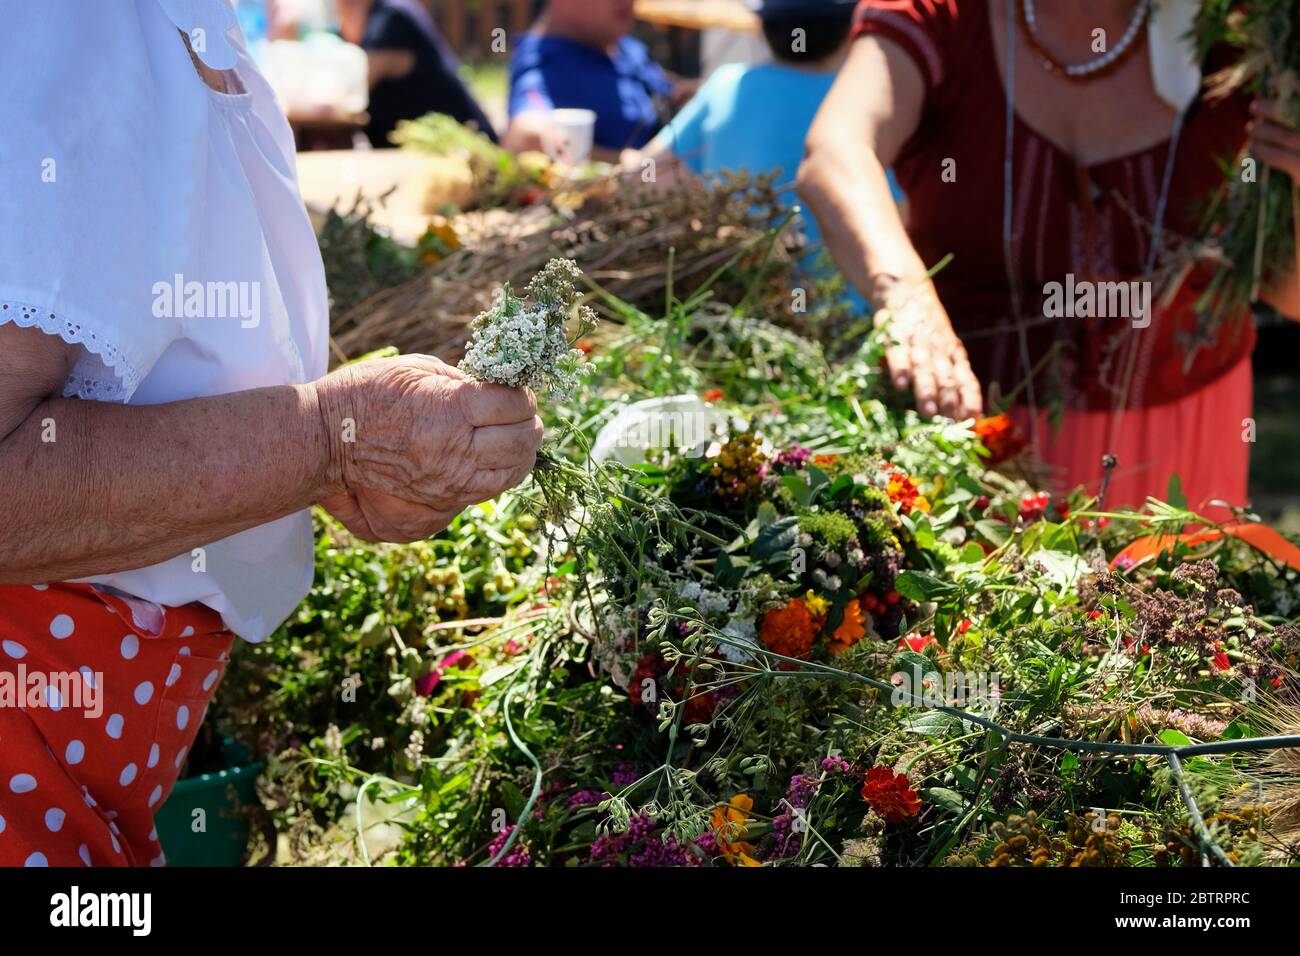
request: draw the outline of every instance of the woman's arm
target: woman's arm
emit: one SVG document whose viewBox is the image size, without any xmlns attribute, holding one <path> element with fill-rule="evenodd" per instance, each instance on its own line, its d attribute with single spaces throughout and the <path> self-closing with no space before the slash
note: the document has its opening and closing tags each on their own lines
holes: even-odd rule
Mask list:
<svg viewBox="0 0 1300 956">
<path fill-rule="evenodd" d="M 475 382 L 431 358 L 412 356 L 355 365 L 307 385 L 271 387 L 155 405 L 131 406 L 58 397 L 75 353 L 72 347 L 37 330 L 0 325 L 0 493 L 0 583 L 43 583 L 147 566 L 299 510 L 320 499 L 346 497 L 372 521 L 353 520 L 407 539 L 437 532 L 468 504 L 495 496 L 527 475 L 542 434 L 531 394 Z"/>
<path fill-rule="evenodd" d="M 1300 134 L 1278 104 L 1256 100 L 1252 105 L 1253 120 L 1250 127 L 1252 153 L 1266 164 L 1289 176 L 1294 184 L 1300 184 Z M 1293 320 L 1300 321 L 1300 270 L 1292 270 L 1285 279 L 1261 290 L 1260 298 L 1281 314 Z"/>
<path fill-rule="evenodd" d="M 798 192 L 814 216 L 831 257 L 851 284 L 878 308 L 877 323 L 888 321 L 895 344 L 888 350 L 886 359 L 899 387 L 913 387 L 921 412 L 963 418 L 978 414 L 982 403 L 979 385 L 971 371 L 965 353 L 927 275 L 927 269 L 910 242 L 884 173 L 920 123 L 924 94 L 923 80 L 917 67 L 902 49 L 887 39 L 868 36 L 855 42 L 805 141 L 805 158 L 798 175 Z"/>
</svg>

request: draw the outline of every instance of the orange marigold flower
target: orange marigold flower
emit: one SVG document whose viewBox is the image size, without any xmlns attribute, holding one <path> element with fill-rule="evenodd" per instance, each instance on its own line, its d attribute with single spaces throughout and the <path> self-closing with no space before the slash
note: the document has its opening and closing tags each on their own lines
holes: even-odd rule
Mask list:
<svg viewBox="0 0 1300 956">
<path fill-rule="evenodd" d="M 837 461 L 838 456 L 834 454 L 817 454 L 812 456 L 811 463 L 815 466 L 820 467 L 824 467 L 832 465 Z"/>
<path fill-rule="evenodd" d="M 1026 447 L 1027 442 L 1019 432 L 1015 422 L 1005 413 L 976 420 L 973 430 L 981 442 L 990 453 L 989 464 L 996 465 L 1013 457 Z"/>
<path fill-rule="evenodd" d="M 832 653 L 840 653 L 850 648 L 866 634 L 860 602 L 856 599 L 849 601 L 845 608 L 843 619 L 829 639 L 828 648 Z"/>
<path fill-rule="evenodd" d="M 724 390 L 720 388 L 711 388 L 702 393 L 702 399 L 708 403 L 714 403 L 721 400 L 725 394 Z"/>
<path fill-rule="evenodd" d="M 919 812 L 921 803 L 919 796 L 911 787 L 907 776 L 902 773 L 895 774 L 891 769 L 884 767 L 874 767 L 867 771 L 861 795 L 875 813 L 890 823 L 899 823 L 916 816 Z"/>
<path fill-rule="evenodd" d="M 733 796 L 728 806 L 715 808 L 712 815 L 712 826 L 718 848 L 721 854 L 729 859 L 733 865 L 754 866 L 762 865 L 753 857 L 754 847 L 744 840 L 753 803 L 753 799 L 744 793 Z"/>
<path fill-rule="evenodd" d="M 792 658 L 806 658 L 811 650 L 818 626 L 806 603 L 802 599 L 793 598 L 783 607 L 764 614 L 760 628 L 760 636 L 765 647 L 775 653 Z M 781 669 L 793 669 L 794 665 L 787 662 L 781 662 Z"/>
<path fill-rule="evenodd" d="M 931 509 L 929 501 L 919 491 L 913 480 L 901 472 L 895 471 L 889 474 L 886 491 L 892 503 L 900 503 L 903 513 L 908 514 L 918 510 L 929 513 Z"/>
</svg>

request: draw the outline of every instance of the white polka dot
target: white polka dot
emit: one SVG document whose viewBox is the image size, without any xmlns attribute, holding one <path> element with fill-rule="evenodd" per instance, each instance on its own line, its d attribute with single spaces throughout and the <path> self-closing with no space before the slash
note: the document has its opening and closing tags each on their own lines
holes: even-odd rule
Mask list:
<svg viewBox="0 0 1300 956">
<path fill-rule="evenodd" d="M 162 867 L 166 865 L 164 856 L 161 854 L 150 861 L 150 867 Z"/>
<path fill-rule="evenodd" d="M 85 844 L 81 844 L 78 851 L 79 856 L 86 867 L 92 866 L 90 855 L 88 848 Z"/>
<path fill-rule="evenodd" d="M 56 712 L 62 709 L 63 703 L 62 698 L 57 688 L 51 684 L 46 686 L 45 696 L 48 705 L 51 710 Z"/>
<path fill-rule="evenodd" d="M 79 764 L 85 756 L 85 747 L 83 742 L 78 739 L 73 739 L 67 745 L 65 749 L 65 759 L 68 764 L 73 765 Z"/>
<path fill-rule="evenodd" d="M 161 785 L 157 785 L 151 792 L 148 801 L 148 806 L 151 808 L 156 805 L 162 796 L 162 789 Z"/>
<path fill-rule="evenodd" d="M 0 646 L 9 657 L 16 660 L 21 659 L 27 655 L 27 649 L 22 645 L 14 641 L 6 640 L 0 643 Z"/>
<path fill-rule="evenodd" d="M 189 721 L 189 708 L 185 705 L 181 705 L 178 709 L 176 716 L 176 725 L 179 730 L 184 730 Z"/>
<path fill-rule="evenodd" d="M 165 686 L 169 687 L 173 686 L 182 674 L 182 669 L 178 664 L 173 663 L 165 681 Z"/>
<path fill-rule="evenodd" d="M 35 585 L 32 585 L 33 590 L 39 591 L 43 591 L 48 590 L 49 586 L 48 584 L 39 584 Z"/>
<path fill-rule="evenodd" d="M 28 856 L 24 863 L 24 867 L 48 867 L 48 862 L 44 854 L 39 852 L 35 852 Z"/>
<path fill-rule="evenodd" d="M 115 835 L 112 833 L 110 833 L 110 841 L 115 853 L 121 854 L 121 850 L 119 842 Z"/>
<path fill-rule="evenodd" d="M 53 618 L 49 626 L 49 630 L 52 636 L 57 639 L 64 639 L 70 636 L 74 630 L 74 623 L 71 617 L 65 614 L 60 614 Z"/>
<path fill-rule="evenodd" d="M 106 723 L 106 731 L 109 736 L 114 739 L 120 739 L 123 732 L 124 718 L 119 714 L 111 714 Z"/>
<path fill-rule="evenodd" d="M 22 773 L 15 775 L 10 779 L 9 784 L 10 789 L 13 793 L 18 794 L 29 792 L 36 789 L 37 783 L 34 777 L 29 774 Z"/>
<path fill-rule="evenodd" d="M 151 747 L 147 763 L 147 767 L 151 769 L 157 765 L 160 757 L 160 749 L 157 743 L 153 743 Z"/>
<path fill-rule="evenodd" d="M 211 690 L 212 687 L 216 682 L 219 676 L 219 671 L 214 668 L 205 678 L 202 685 L 205 692 Z"/>
<path fill-rule="evenodd" d="M 147 837 L 150 841 L 157 842 L 159 837 L 155 826 L 150 832 Z"/>
<path fill-rule="evenodd" d="M 182 764 L 185 758 L 188 748 L 184 745 L 177 755 L 174 762 L 176 767 L 179 768 Z"/>
<path fill-rule="evenodd" d="M 6 824 L 3 816 L 0 816 L 0 833 L 4 832 Z"/>
<path fill-rule="evenodd" d="M 47 829 L 53 832 L 57 832 L 62 828 L 66 815 L 63 810 L 56 808 L 51 808 L 46 811 L 44 819 Z"/>
<path fill-rule="evenodd" d="M 187 646 L 183 646 L 178 653 L 179 656 L 191 656 L 191 649 Z"/>
<path fill-rule="evenodd" d="M 134 698 L 137 703 L 142 706 L 148 703 L 152 699 L 154 688 L 152 682 L 145 681 L 138 684 L 134 691 Z"/>
<path fill-rule="evenodd" d="M 96 679 L 95 674 L 87 665 L 83 665 L 78 669 L 85 683 L 91 689 L 96 689 Z"/>
<path fill-rule="evenodd" d="M 134 634 L 128 634 L 121 639 L 120 652 L 122 657 L 127 660 L 133 659 L 137 656 L 139 649 L 139 638 Z"/>
<path fill-rule="evenodd" d="M 93 797 L 89 793 L 86 787 L 83 784 L 83 799 L 87 806 L 94 808 L 97 804 Z"/>
<path fill-rule="evenodd" d="M 187 626 L 181 631 L 179 636 L 183 638 L 186 637 L 193 636 L 195 632 L 193 626 Z"/>
<path fill-rule="evenodd" d="M 128 763 L 122 770 L 119 776 L 119 784 L 124 787 L 130 785 L 136 778 L 138 769 L 135 763 Z"/>
</svg>

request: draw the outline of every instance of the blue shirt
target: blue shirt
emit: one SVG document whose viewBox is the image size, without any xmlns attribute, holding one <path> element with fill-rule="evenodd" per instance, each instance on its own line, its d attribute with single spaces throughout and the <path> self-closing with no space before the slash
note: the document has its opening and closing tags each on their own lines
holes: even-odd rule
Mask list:
<svg viewBox="0 0 1300 956">
<path fill-rule="evenodd" d="M 705 177 L 725 169 L 746 170 L 756 174 L 777 173 L 776 182 L 788 202 L 795 203 L 794 182 L 804 151 L 804 141 L 813 120 L 837 75 L 832 71 L 809 71 L 778 64 L 749 65 L 730 64 L 719 67 L 691 100 L 664 129 L 661 137 L 692 172 Z M 902 196 L 890 172 L 890 184 L 896 199 Z"/>
<path fill-rule="evenodd" d="M 596 112 L 594 144 L 612 150 L 642 147 L 652 139 L 662 123 L 655 98 L 668 95 L 672 85 L 660 67 L 650 57 L 646 46 L 632 37 L 620 38 L 614 57 L 604 51 L 566 38 L 525 33 L 517 39 L 510 61 L 509 115 L 513 117 L 523 112 L 561 108 L 585 108 Z"/>
<path fill-rule="evenodd" d="M 725 169 L 747 170 L 755 174 L 777 173 L 776 182 L 788 204 L 795 204 L 794 182 L 803 155 L 805 137 L 820 106 L 836 78 L 835 71 L 810 71 L 779 64 L 746 65 L 732 64 L 720 66 L 660 135 L 662 139 L 692 172 L 705 177 Z M 804 216 L 798 224 L 815 250 L 804 260 L 804 268 L 811 268 L 820 250 L 820 235 L 811 217 Z M 889 172 L 890 185 L 896 199 L 903 195 Z"/>
</svg>

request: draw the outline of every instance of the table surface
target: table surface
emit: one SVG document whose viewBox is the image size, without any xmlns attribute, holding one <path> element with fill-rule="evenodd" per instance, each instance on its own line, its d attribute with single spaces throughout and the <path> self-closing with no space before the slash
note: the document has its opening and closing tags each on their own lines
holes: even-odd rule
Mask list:
<svg viewBox="0 0 1300 956">
<path fill-rule="evenodd" d="M 672 26 L 698 30 L 717 28 L 754 33 L 760 30 L 759 18 L 740 0 L 635 0 L 634 13 L 638 20 L 663 26 Z"/>
<path fill-rule="evenodd" d="M 297 167 L 301 194 L 315 222 L 336 205 L 343 210 L 350 209 L 359 192 L 373 206 L 372 221 L 399 241 L 414 244 L 424 232 L 430 220 L 424 208 L 429 157 L 401 149 L 377 150 L 333 150 L 298 152 Z M 390 190 L 394 190 L 379 207 L 376 201 Z"/>
</svg>

